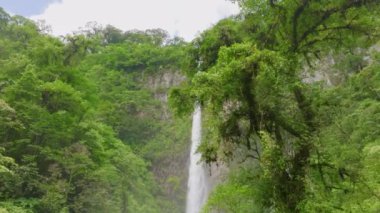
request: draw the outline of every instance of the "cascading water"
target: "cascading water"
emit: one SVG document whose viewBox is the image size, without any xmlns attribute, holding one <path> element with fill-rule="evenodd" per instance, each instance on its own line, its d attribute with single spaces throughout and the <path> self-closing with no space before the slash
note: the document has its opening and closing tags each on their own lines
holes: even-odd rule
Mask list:
<svg viewBox="0 0 380 213">
<path fill-rule="evenodd" d="M 187 204 L 186 209 L 186 213 L 199 213 L 202 207 L 207 200 L 208 190 L 208 178 L 207 171 L 204 164 L 199 162 L 201 158 L 201 154 L 196 152 L 197 148 L 201 141 L 201 108 L 199 104 L 197 104 L 193 115 L 192 132 L 192 141 L 190 157 L 189 176 L 188 183 Z"/>
</svg>

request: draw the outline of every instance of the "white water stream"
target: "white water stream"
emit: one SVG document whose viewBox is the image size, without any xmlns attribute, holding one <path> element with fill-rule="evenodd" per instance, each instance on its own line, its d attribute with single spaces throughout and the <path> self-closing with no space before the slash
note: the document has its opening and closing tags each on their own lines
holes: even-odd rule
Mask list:
<svg viewBox="0 0 380 213">
<path fill-rule="evenodd" d="M 203 162 L 199 163 L 202 154 L 196 153 L 196 151 L 201 141 L 201 108 L 199 104 L 197 104 L 193 115 L 192 132 L 192 136 L 191 141 L 192 139 L 190 158 L 189 174 L 188 185 L 187 200 L 186 213 L 199 213 L 202 207 L 207 199 L 209 189 L 207 170 Z"/>
</svg>

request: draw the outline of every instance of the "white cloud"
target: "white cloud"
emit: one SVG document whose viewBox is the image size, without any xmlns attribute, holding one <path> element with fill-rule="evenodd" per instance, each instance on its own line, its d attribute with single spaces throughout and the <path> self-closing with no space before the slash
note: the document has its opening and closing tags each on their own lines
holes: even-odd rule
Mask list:
<svg viewBox="0 0 380 213">
<path fill-rule="evenodd" d="M 226 0 L 64 0 L 52 4 L 40 15 L 30 17 L 35 20 L 46 20 L 46 23 L 52 26 L 53 34 L 58 35 L 63 35 L 78 30 L 79 27 L 83 27 L 87 22 L 94 21 L 103 25 L 110 24 L 123 30 L 137 29 L 142 30 L 156 28 L 161 28 L 166 30 L 173 35 L 176 34 L 188 40 L 193 39 L 196 34 L 211 26 L 219 20 L 233 14 L 237 14 L 239 10 L 237 6 Z"/>
</svg>

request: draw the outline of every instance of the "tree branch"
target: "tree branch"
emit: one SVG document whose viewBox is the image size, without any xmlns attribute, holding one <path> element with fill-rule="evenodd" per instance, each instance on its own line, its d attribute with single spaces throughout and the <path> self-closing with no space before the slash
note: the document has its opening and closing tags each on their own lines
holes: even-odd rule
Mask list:
<svg viewBox="0 0 380 213">
<path fill-rule="evenodd" d="M 298 46 L 298 21 L 303 12 L 306 8 L 308 6 L 309 0 L 302 0 L 302 4 L 295 10 L 292 20 L 292 51 L 294 52 L 297 50 Z"/>
<path fill-rule="evenodd" d="M 314 32 L 317 31 L 317 28 L 330 18 L 333 15 L 339 12 L 343 13 L 350 9 L 355 7 L 359 7 L 365 4 L 366 3 L 372 3 L 377 1 L 375 0 L 348 0 L 347 3 L 342 6 L 338 8 L 334 8 L 324 11 L 322 17 L 317 22 L 304 32 L 298 41 L 296 41 L 297 45 L 295 46 L 293 47 L 295 48 L 294 51 L 296 51 L 298 46 L 296 46 L 303 41 L 306 40 L 309 35 Z"/>
</svg>

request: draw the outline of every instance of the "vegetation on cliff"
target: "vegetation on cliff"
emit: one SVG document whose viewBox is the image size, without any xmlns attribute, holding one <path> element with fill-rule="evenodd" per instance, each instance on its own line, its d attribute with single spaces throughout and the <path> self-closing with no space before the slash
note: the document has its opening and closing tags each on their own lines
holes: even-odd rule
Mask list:
<svg viewBox="0 0 380 213">
<path fill-rule="evenodd" d="M 197 101 L 203 106 L 203 141 L 198 150 L 206 163 L 226 164 L 231 174 L 210 195 L 205 212 L 380 212 L 380 162 L 380 55 L 377 51 L 380 33 L 380 2 L 376 0 L 234 0 L 241 6 L 241 14 L 222 20 L 188 43 L 159 29 L 124 32 L 112 26 L 89 25 L 79 33 L 57 38 L 46 33 L 43 27 L 23 17 L 10 15 L 0 9 L 0 212 L 161 212 L 183 212 L 186 192 L 186 163 L 188 155 L 190 127 L 189 117 Z M 174 117 L 167 107 L 167 101 L 178 116 Z M 171 88 L 169 98 L 166 92 Z"/>
<path fill-rule="evenodd" d="M 161 117 L 165 110 L 162 103 L 153 97 L 156 91 L 147 87 L 144 76 L 177 71 L 183 54 L 182 39 L 170 39 L 163 30 L 133 31 L 123 32 L 111 26 L 103 28 L 89 28 L 79 34 L 56 38 L 46 34 L 31 21 L 22 17 L 9 15 L 1 10 L 0 15 L 0 186 L 0 212 L 168 212 L 181 212 L 184 205 L 184 190 L 182 184 L 187 173 L 171 171 L 161 174 L 167 167 L 157 167 L 158 162 L 167 160 L 167 156 L 174 154 L 179 159 L 187 149 L 189 121 Z M 172 198 L 174 193 L 179 195 L 177 199 Z"/>
<path fill-rule="evenodd" d="M 380 154 L 379 109 L 379 73 L 378 54 L 369 50 L 379 41 L 379 1 L 343 0 L 338 1 L 290 0 L 278 1 L 244 0 L 238 2 L 242 10 L 240 15 L 220 22 L 192 42 L 187 64 L 188 82 L 181 88 L 173 89 L 171 93 L 171 103 L 179 114 L 185 114 L 192 108 L 181 105 L 187 100 L 189 105 L 196 100 L 201 102 L 206 114 L 204 127 L 208 130 L 199 149 L 207 163 L 220 162 L 230 163 L 231 177 L 212 194 L 204 211 L 244 212 L 378 212 L 380 208 L 379 168 L 379 163 L 375 159 Z M 342 79 L 337 84 L 312 79 L 304 77 L 320 73 L 321 62 L 325 57 L 333 60 L 335 65 L 323 70 Z"/>
</svg>

